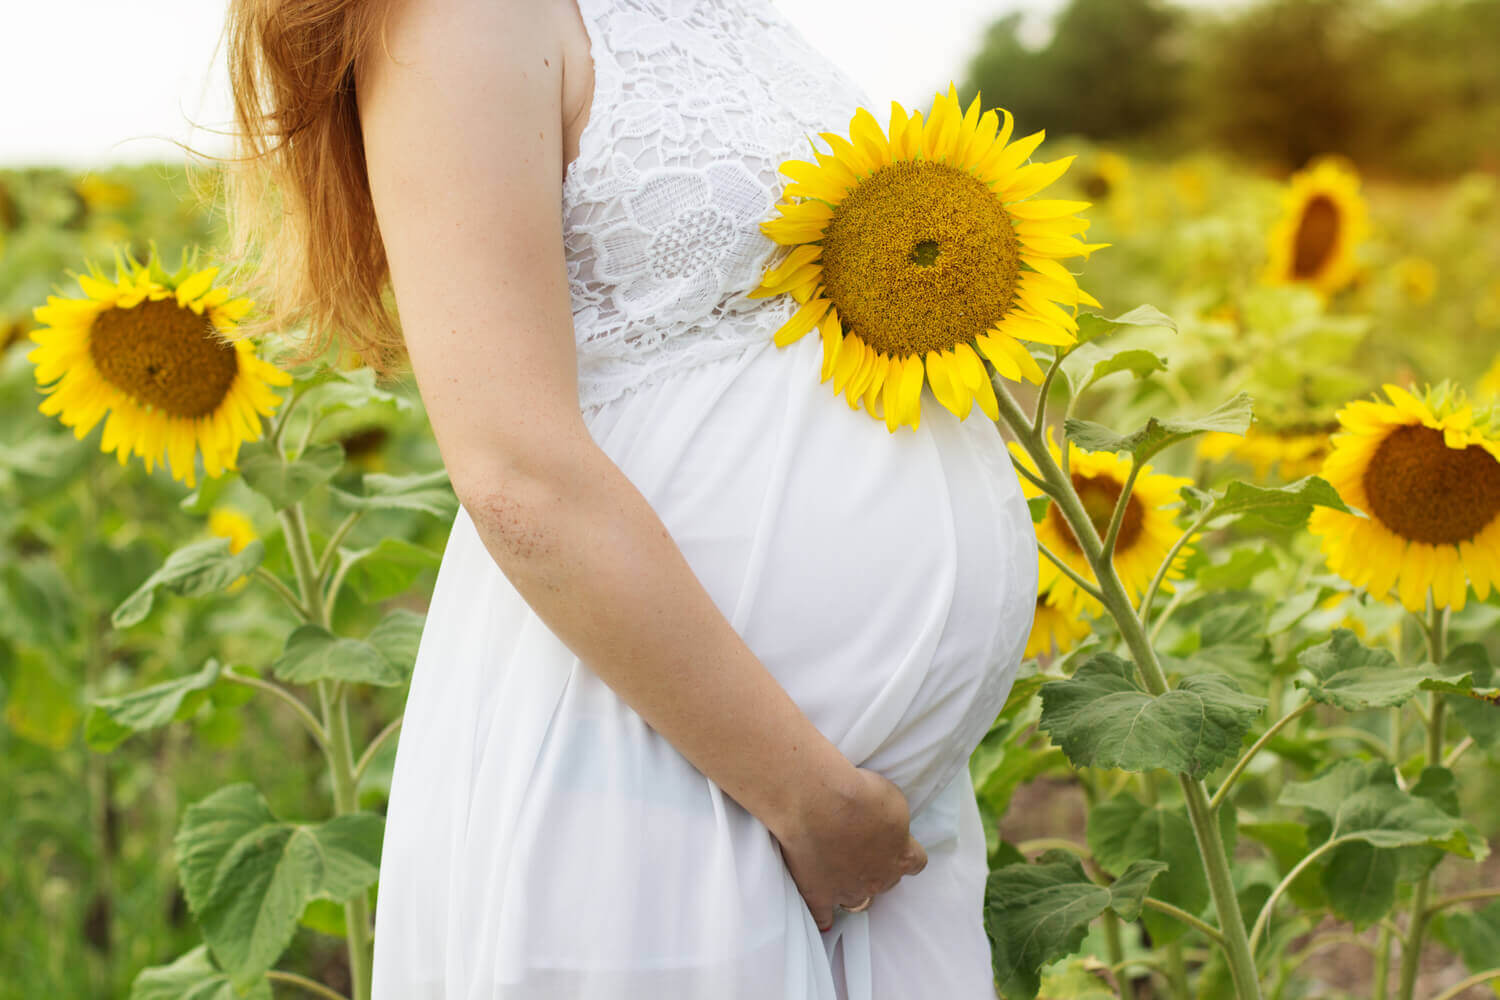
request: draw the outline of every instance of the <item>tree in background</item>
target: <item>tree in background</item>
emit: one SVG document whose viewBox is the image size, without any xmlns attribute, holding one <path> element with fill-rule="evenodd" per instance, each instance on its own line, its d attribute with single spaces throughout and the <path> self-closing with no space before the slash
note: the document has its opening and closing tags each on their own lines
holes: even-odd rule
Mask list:
<svg viewBox="0 0 1500 1000">
<path fill-rule="evenodd" d="M 1071 133 L 1105 141 L 1151 134 L 1170 125 L 1180 112 L 1182 63 L 1176 39 L 1183 15 L 1160 0 L 1073 0 L 1057 19 L 1053 36 L 1043 49 L 1031 50 L 1020 41 L 1020 15 L 1005 16 L 990 26 L 981 53 L 972 61 L 964 88 L 967 100 L 978 90 L 988 107 L 1003 106 L 1016 114 L 1019 129 L 1030 131 L 1044 127 L 1055 133 Z"/>
</svg>

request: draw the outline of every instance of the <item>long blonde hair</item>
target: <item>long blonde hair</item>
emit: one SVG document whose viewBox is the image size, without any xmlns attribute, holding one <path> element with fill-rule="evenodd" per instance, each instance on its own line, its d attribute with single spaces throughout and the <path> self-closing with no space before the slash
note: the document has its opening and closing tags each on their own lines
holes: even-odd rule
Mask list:
<svg viewBox="0 0 1500 1000">
<path fill-rule="evenodd" d="M 334 343 L 383 377 L 397 374 L 406 362 L 405 347 L 389 293 L 389 270 L 369 187 L 355 91 L 355 64 L 383 22 L 383 0 L 229 0 L 226 28 L 226 53 L 234 106 L 236 155 L 227 161 L 225 176 L 231 259 L 241 285 L 259 305 L 259 316 L 246 324 L 248 333 L 302 326 L 307 332 L 292 363 L 317 359 Z"/>
</svg>

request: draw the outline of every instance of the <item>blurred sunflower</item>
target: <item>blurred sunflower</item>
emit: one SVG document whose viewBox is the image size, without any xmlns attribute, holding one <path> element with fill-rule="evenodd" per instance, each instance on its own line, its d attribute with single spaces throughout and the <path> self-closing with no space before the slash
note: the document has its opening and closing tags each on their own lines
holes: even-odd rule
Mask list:
<svg viewBox="0 0 1500 1000">
<path fill-rule="evenodd" d="M 1113 564 L 1132 602 L 1138 601 L 1181 532 L 1176 528 L 1169 506 L 1178 501 L 1180 489 L 1192 483 L 1191 479 L 1153 472 L 1151 465 L 1142 465 L 1125 508 L 1113 555 Z M 1083 451 L 1069 441 L 1072 484 L 1101 539 L 1106 535 L 1114 510 L 1129 475 L 1131 462 L 1113 453 Z M 1083 579 L 1098 583 L 1081 547 L 1056 502 L 1049 502 L 1045 516 L 1035 525 L 1038 541 L 1062 560 Z M 1065 606 L 1072 602 L 1092 615 L 1102 610 L 1097 601 L 1082 592 L 1045 556 L 1039 568 L 1039 592 L 1050 592 L 1053 603 Z M 1020 444 L 1013 442 L 1009 446 L 1017 461 L 1034 474 L 1038 470 Z M 1166 579 L 1179 578 L 1191 544 L 1180 550 Z M 1042 496 L 1042 492 L 1024 477 L 1020 483 L 1027 498 Z M 1061 462 L 1060 449 L 1049 440 L 1049 449 L 1055 461 Z M 1171 590 L 1165 580 L 1161 589 Z"/>
<path fill-rule="evenodd" d="M 216 507 L 210 511 L 207 527 L 212 535 L 228 538 L 230 542 L 229 550 L 231 554 L 237 554 L 258 536 L 250 519 L 242 511 L 229 507 Z M 248 576 L 242 575 L 230 584 L 226 591 L 232 593 L 238 591 L 248 584 Z"/>
<path fill-rule="evenodd" d="M 1244 436 L 1227 433 L 1212 433 L 1204 435 L 1198 442 L 1198 453 L 1203 459 L 1214 460 L 1229 458 L 1250 466 L 1256 479 L 1263 480 L 1274 474 L 1282 479 L 1291 480 L 1318 473 L 1331 447 L 1331 435 L 1338 427 L 1337 423 L 1303 423 L 1277 426 L 1256 422 Z"/>
<path fill-rule="evenodd" d="M 1494 362 L 1485 374 L 1480 379 L 1477 387 L 1479 396 L 1485 399 L 1500 400 L 1500 356 L 1497 356 Z"/>
<path fill-rule="evenodd" d="M 1062 175 L 1074 157 L 1027 164 L 1044 137 L 1043 131 L 1010 143 L 1014 120 L 1008 111 L 980 113 L 979 97 L 964 111 L 953 87 L 936 96 L 928 119 L 893 102 L 888 135 L 868 110 L 860 108 L 851 121 L 850 138 L 822 132 L 833 154 L 814 149 L 815 163 L 790 159 L 779 168 L 790 179 L 778 217 L 761 225 L 771 240 L 794 248 L 749 295 L 757 298 L 789 293 L 801 306 L 773 337 L 783 347 L 818 327 L 824 344 L 821 378 L 889 427 L 919 426 L 922 387 L 929 384 L 937 400 L 962 420 L 976 401 L 989 418 L 998 420 L 998 403 L 981 355 L 1006 379 L 1041 381 L 1044 375 L 1021 341 L 1063 346 L 1075 342 L 1077 325 L 1071 311 L 1080 303 L 1097 306 L 1058 260 L 1086 256 L 1106 244 L 1085 244 L 1076 238 L 1089 224 L 1077 215 L 1087 202 L 1028 199 Z"/>
<path fill-rule="evenodd" d="M 1500 580 L 1500 411 L 1475 411 L 1460 392 L 1444 384 L 1418 397 L 1389 383 L 1383 387 L 1390 402 L 1354 400 L 1338 412 L 1341 428 L 1322 473 L 1348 504 L 1370 515 L 1366 519 L 1318 507 L 1310 518 L 1309 529 L 1319 537 L 1332 570 L 1382 600 L 1394 588 L 1401 605 L 1416 613 L 1424 610 L 1429 589 L 1437 607 L 1463 608 L 1470 583 L 1482 601 Z"/>
<path fill-rule="evenodd" d="M 1392 268 L 1397 286 L 1409 303 L 1419 305 L 1428 302 L 1434 297 L 1438 279 L 1437 269 L 1431 261 L 1421 257 L 1409 256 L 1396 261 Z"/>
<path fill-rule="evenodd" d="M 251 341 L 225 339 L 251 305 L 246 298 L 231 299 L 228 288 L 212 286 L 218 268 L 193 271 L 187 264 L 170 276 L 163 270 L 153 251 L 146 264 L 117 255 L 115 280 L 107 280 L 93 266 L 90 273 L 77 276 L 84 298 L 51 297 L 33 312 L 41 326 L 29 335 L 39 345 L 26 356 L 35 363 L 35 379 L 46 397 L 38 407 L 43 414 L 55 415 L 81 439 L 107 414 L 100 450 L 116 453 L 122 466 L 132 453 L 143 458 L 148 471 L 167 453 L 173 477 L 195 486 L 195 451 L 202 452 L 205 474 L 213 478 L 234 467 L 240 443 L 262 436 L 261 415 L 270 416 L 280 401 L 269 386 L 291 384 L 291 376 L 257 357 Z"/>
<path fill-rule="evenodd" d="M 1113 225 L 1124 231 L 1131 230 L 1135 220 L 1135 200 L 1129 160 L 1117 153 L 1102 150 L 1094 156 L 1092 161 L 1076 182 L 1077 187 L 1091 202 L 1106 204 Z"/>
<path fill-rule="evenodd" d="M 1272 283 L 1305 283 L 1326 297 L 1349 284 L 1357 274 L 1356 248 L 1368 233 L 1367 209 L 1359 190 L 1359 178 L 1352 168 L 1339 160 L 1326 158 L 1293 176 L 1283 197 L 1283 213 L 1269 236 L 1269 261 L 1265 279 Z"/>
<path fill-rule="evenodd" d="M 1036 603 L 1036 613 L 1023 656 L 1027 659 L 1050 653 L 1065 653 L 1091 632 L 1090 624 L 1076 601 L 1060 596 L 1054 598 L 1053 591 L 1039 593 Z M 1078 593 L 1076 588 L 1070 588 L 1074 596 Z"/>
</svg>

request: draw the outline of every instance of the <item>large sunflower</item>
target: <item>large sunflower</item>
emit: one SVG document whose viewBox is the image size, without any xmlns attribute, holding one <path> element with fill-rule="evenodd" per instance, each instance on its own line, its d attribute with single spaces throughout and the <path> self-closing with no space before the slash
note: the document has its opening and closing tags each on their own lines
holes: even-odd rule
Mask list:
<svg viewBox="0 0 1500 1000">
<path fill-rule="evenodd" d="M 1359 176 L 1340 160 L 1326 158 L 1293 176 L 1283 198 L 1283 213 L 1269 236 L 1269 262 L 1265 278 L 1272 283 L 1305 283 L 1327 297 L 1347 285 L 1359 270 L 1355 249 L 1368 233 L 1367 208 L 1359 192 Z"/>
<path fill-rule="evenodd" d="M 1179 500 L 1180 489 L 1192 483 L 1190 479 L 1153 472 L 1151 465 L 1141 467 L 1126 507 L 1113 554 L 1114 566 L 1132 602 L 1138 601 L 1180 533 L 1167 507 Z M 1130 472 L 1130 461 L 1112 453 L 1083 451 L 1069 441 L 1072 484 L 1101 539 L 1106 533 L 1116 504 Z M 1035 525 L 1038 540 L 1088 582 L 1097 582 L 1080 544 L 1056 503 L 1051 502 L 1042 520 Z M 1062 605 L 1073 602 L 1092 613 L 1100 611 L 1098 603 L 1083 593 L 1049 559 L 1042 559 L 1039 576 L 1039 592 L 1051 592 L 1053 602 Z M 1017 460 L 1035 474 L 1036 466 L 1017 442 L 1009 445 Z M 1176 558 L 1167 578 L 1179 577 L 1189 546 L 1185 545 Z M 1042 492 L 1024 477 L 1020 483 L 1027 497 L 1042 496 Z M 1058 446 L 1049 440 L 1049 448 L 1055 461 L 1062 461 Z"/>
<path fill-rule="evenodd" d="M 1070 588 L 1071 594 L 1064 596 L 1060 589 L 1056 595 L 1051 591 L 1040 592 L 1037 598 L 1035 618 L 1023 655 L 1027 659 L 1050 653 L 1062 654 L 1075 646 L 1092 631 L 1089 621 L 1072 595 L 1077 593 L 1076 588 Z"/>
<path fill-rule="evenodd" d="M 205 474 L 213 478 L 234 467 L 240 443 L 262 436 L 261 415 L 271 415 L 281 399 L 268 387 L 291 384 L 291 376 L 257 357 L 251 341 L 225 339 L 251 305 L 245 298 L 231 299 L 228 288 L 212 286 L 217 267 L 194 271 L 186 265 L 175 274 L 166 274 L 153 252 L 146 264 L 118 255 L 113 283 L 96 271 L 78 276 L 84 298 L 51 297 L 33 312 L 42 327 L 29 333 L 38 346 L 28 353 L 40 391 L 48 394 L 38 407 L 43 414 L 55 415 L 81 439 L 107 414 L 100 450 L 116 453 L 122 466 L 132 453 L 143 458 L 148 472 L 166 452 L 173 477 L 195 486 L 195 451 L 202 453 Z"/>
<path fill-rule="evenodd" d="M 1028 164 L 1044 132 L 1010 142 L 1014 120 L 1008 111 L 981 113 L 978 96 L 964 111 L 951 85 L 947 95 L 936 95 L 929 119 L 893 103 L 888 134 L 863 107 L 851 119 L 850 138 L 822 132 L 833 153 L 814 152 L 816 163 L 790 159 L 779 169 L 794 182 L 786 187 L 779 217 L 761 226 L 770 238 L 793 249 L 750 294 L 755 298 L 789 293 L 801 306 L 773 337 L 783 347 L 818 326 L 823 342 L 822 378 L 894 431 L 902 425 L 919 426 L 922 387 L 929 384 L 937 400 L 962 420 L 975 402 L 993 420 L 999 409 L 983 358 L 1008 379 L 1041 382 L 1043 374 L 1022 341 L 1064 346 L 1075 342 L 1077 325 L 1071 311 L 1080 303 L 1097 306 L 1058 260 L 1087 255 L 1106 244 L 1086 244 L 1077 239 L 1089 223 L 1076 215 L 1088 202 L 1027 199 L 1062 175 L 1074 157 Z"/>
<path fill-rule="evenodd" d="M 1500 411 L 1475 411 L 1460 392 L 1444 385 L 1427 391 L 1422 399 L 1394 385 L 1385 385 L 1389 403 L 1362 400 L 1349 403 L 1337 415 L 1342 428 L 1321 473 L 1350 505 L 1369 515 L 1363 518 L 1318 507 L 1310 518 L 1309 529 L 1320 537 L 1332 570 L 1381 600 L 1395 587 L 1397 600 L 1410 611 L 1423 611 L 1429 590 L 1437 607 L 1463 608 L 1470 583 L 1482 600 L 1500 580 Z"/>
</svg>

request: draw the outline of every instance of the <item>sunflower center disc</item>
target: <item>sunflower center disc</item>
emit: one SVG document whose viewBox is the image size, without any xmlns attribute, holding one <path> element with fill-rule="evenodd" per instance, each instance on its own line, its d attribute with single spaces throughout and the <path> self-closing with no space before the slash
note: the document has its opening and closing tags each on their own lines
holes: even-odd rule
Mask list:
<svg viewBox="0 0 1500 1000">
<path fill-rule="evenodd" d="M 220 339 L 208 318 L 178 305 L 174 299 L 146 300 L 129 309 L 114 308 L 98 314 L 90 328 L 89 347 L 91 359 L 103 378 L 141 403 L 149 404 L 175 417 L 200 417 L 213 412 L 225 398 L 239 369 L 236 348 Z"/>
<path fill-rule="evenodd" d="M 969 341 L 993 327 L 1011 308 L 1019 271 L 1019 241 L 1001 201 L 982 181 L 965 171 L 945 163 L 921 160 L 890 163 L 861 181 L 836 208 L 825 230 L 821 253 L 825 293 L 837 309 L 842 325 L 879 351 L 897 355 L 921 355 Z"/>
<path fill-rule="evenodd" d="M 1332 251 L 1338 235 L 1339 223 L 1339 210 L 1333 201 L 1325 195 L 1317 195 L 1308 201 L 1302 213 L 1295 236 L 1293 269 L 1294 277 L 1301 279 L 1311 278 L 1317 275 Z"/>
<path fill-rule="evenodd" d="M 1072 477 L 1072 482 L 1088 515 L 1100 537 L 1105 537 L 1122 488 L 1120 483 L 1108 476 L 1086 476 L 1075 473 Z M 1114 551 L 1122 552 L 1128 549 L 1140 535 L 1144 516 L 1138 498 L 1132 495 L 1127 503 Z M 1082 548 L 1056 503 L 1048 506 L 1048 515 L 1061 536 L 1074 551 L 1082 553 Z"/>
<path fill-rule="evenodd" d="M 1364 474 L 1363 483 L 1373 514 L 1387 527 L 1407 540 L 1436 545 L 1452 545 L 1472 539 L 1500 513 L 1500 460 L 1475 444 L 1459 450 L 1446 447 L 1443 432 L 1426 426 L 1404 426 L 1390 433 L 1377 448 Z"/>
</svg>

